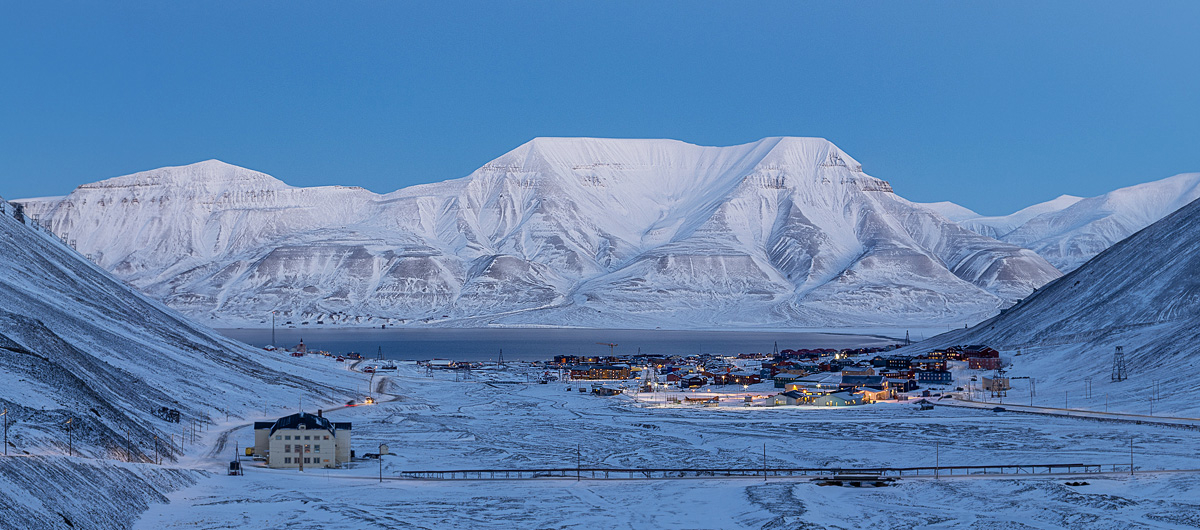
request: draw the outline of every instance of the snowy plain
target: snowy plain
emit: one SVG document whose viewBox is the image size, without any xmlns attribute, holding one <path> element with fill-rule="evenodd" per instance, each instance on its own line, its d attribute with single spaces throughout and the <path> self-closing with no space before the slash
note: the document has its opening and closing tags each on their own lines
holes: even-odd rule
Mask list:
<svg viewBox="0 0 1200 530">
<path fill-rule="evenodd" d="M 227 457 L 198 463 L 215 474 L 168 496 L 170 503 L 152 506 L 135 528 L 770 528 L 1195 528 L 1200 522 L 1198 473 L 1156 473 L 1160 469 L 1200 469 L 1200 454 L 1195 450 L 1200 431 L 1154 425 L 941 406 L 922 412 L 909 402 L 834 409 L 809 407 L 668 407 L 647 403 L 646 395 L 601 397 L 566 390 L 568 383 L 537 384 L 490 382 L 524 380 L 519 368 L 477 373 L 474 380 L 456 383 L 451 372 L 429 374 L 416 366 L 404 364 L 385 383 L 394 401 L 330 412 L 330 417 L 354 423 L 354 447 L 363 454 L 386 442 L 394 454 L 384 457 L 381 484 L 377 461 L 357 462 L 347 469 L 295 472 L 249 466 L 244 477 L 220 475 Z M 903 479 L 884 489 L 821 486 L 807 479 L 751 478 L 594 480 L 552 479 L 444 481 L 396 478 L 401 470 L 546 468 L 588 466 L 635 467 L 763 466 L 764 444 L 769 467 L 845 467 L 967 465 L 1056 463 L 1127 464 L 1132 437 L 1138 473 L 1083 477 L 1087 486 L 1068 486 L 1069 477 Z M 252 444 L 252 431 L 232 425 L 229 442 Z"/>
</svg>

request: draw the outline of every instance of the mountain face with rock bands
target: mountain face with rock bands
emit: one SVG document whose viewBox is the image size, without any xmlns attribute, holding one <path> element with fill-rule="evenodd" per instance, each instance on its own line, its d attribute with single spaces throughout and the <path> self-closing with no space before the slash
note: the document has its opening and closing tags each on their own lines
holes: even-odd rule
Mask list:
<svg viewBox="0 0 1200 530">
<path fill-rule="evenodd" d="M 115 275 L 194 318 L 232 325 L 259 324 L 274 310 L 288 318 L 329 324 L 550 325 L 601 327 L 755 327 L 958 323 L 986 318 L 1061 274 L 1034 252 L 980 235 L 896 195 L 887 182 L 865 175 L 859 163 L 825 139 L 784 137 L 729 147 L 705 147 L 667 140 L 537 138 L 496 159 L 464 178 L 406 188 L 382 196 L 356 187 L 295 188 L 267 175 L 215 161 L 154 170 L 83 185 L 66 197 L 24 200 L 27 211 Z"/>
</svg>

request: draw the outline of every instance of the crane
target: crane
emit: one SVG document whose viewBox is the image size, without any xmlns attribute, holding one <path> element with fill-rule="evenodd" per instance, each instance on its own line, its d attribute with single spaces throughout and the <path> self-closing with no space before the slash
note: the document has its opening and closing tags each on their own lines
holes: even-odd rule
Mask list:
<svg viewBox="0 0 1200 530">
<path fill-rule="evenodd" d="M 610 347 L 610 356 L 614 356 L 615 354 L 615 348 L 618 344 L 614 343 L 599 342 L 595 343 L 601 345 L 606 345 Z"/>
</svg>

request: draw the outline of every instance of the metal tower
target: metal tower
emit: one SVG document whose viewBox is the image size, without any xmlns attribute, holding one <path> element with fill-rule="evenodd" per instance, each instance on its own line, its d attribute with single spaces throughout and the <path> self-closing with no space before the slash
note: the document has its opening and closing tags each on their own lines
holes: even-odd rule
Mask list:
<svg viewBox="0 0 1200 530">
<path fill-rule="evenodd" d="M 1125 381 L 1128 377 L 1124 353 L 1122 346 L 1116 346 L 1114 357 L 1111 379 L 1114 382 Z"/>
</svg>

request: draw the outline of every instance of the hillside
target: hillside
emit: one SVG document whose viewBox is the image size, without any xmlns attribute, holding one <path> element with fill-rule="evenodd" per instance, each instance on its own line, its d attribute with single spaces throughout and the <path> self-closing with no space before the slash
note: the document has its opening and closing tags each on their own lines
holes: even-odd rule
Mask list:
<svg viewBox="0 0 1200 530">
<path fill-rule="evenodd" d="M 888 183 L 864 174 L 859 163 L 825 139 L 769 138 L 736 147 L 703 147 L 675 141 L 539 138 L 520 146 L 464 178 L 409 188 L 383 195 L 348 187 L 294 188 L 263 174 L 215 161 L 151 171 L 81 186 L 67 197 L 23 201 L 30 212 L 114 274 L 190 316 L 213 323 L 259 326 L 270 311 L 280 310 L 287 320 L 329 324 L 548 325 L 647 328 L 841 326 L 958 323 L 986 318 L 1059 274 L 1033 252 L 980 236 L 894 194 Z"/>
<path fill-rule="evenodd" d="M 152 462 L 156 447 L 167 462 L 192 455 L 196 448 L 179 443 L 183 428 L 264 415 L 293 408 L 301 398 L 315 406 L 340 402 L 357 384 L 347 372 L 318 370 L 300 360 L 251 348 L 196 325 L 117 280 L 48 233 L 17 220 L 12 206 L 0 200 L 0 347 L 0 402 L 8 413 L 9 458 L 0 462 L 1 499 L 11 508 L 0 515 L 0 527 L 60 528 L 63 519 L 85 529 L 126 526 L 151 501 L 165 501 L 161 493 L 194 481 L 198 474 L 184 470 L 165 470 L 149 464 L 117 464 L 113 462 Z M 181 411 L 182 423 L 171 423 L 152 413 L 163 406 Z M 98 510 L 97 498 L 116 511 Z"/>
<path fill-rule="evenodd" d="M 1109 248 L 1069 274 L 1045 286 L 1004 313 L 971 328 L 944 334 L 909 348 L 915 352 L 952 344 L 986 344 L 1007 350 L 1013 363 L 1013 373 L 1037 376 L 1039 393 L 1049 383 L 1062 403 L 1064 391 L 1079 398 L 1084 378 L 1094 378 L 1093 399 L 1111 398 L 1113 409 L 1147 413 L 1150 401 L 1159 401 L 1157 410 L 1195 415 L 1200 409 L 1190 392 L 1178 390 L 1192 388 L 1191 377 L 1200 365 L 1200 252 L 1200 201 L 1194 201 Z M 1131 379 L 1123 382 L 1110 382 L 1115 346 L 1123 346 Z"/>
<path fill-rule="evenodd" d="M 994 217 L 961 217 L 953 219 L 965 228 L 1038 253 L 1062 272 L 1070 272 L 1107 248 L 1200 197 L 1200 173 L 1184 173 L 1164 179 L 1118 189 L 1096 197 L 1080 198 L 1067 195 L 1029 207 L 1008 216 Z"/>
</svg>

